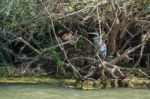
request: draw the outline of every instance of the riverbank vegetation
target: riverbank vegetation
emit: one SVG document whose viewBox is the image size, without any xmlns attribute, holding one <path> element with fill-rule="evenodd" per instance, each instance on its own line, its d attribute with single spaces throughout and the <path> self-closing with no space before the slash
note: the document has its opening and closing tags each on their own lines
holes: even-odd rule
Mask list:
<svg viewBox="0 0 150 99">
<path fill-rule="evenodd" d="M 1 0 L 0 3 L 0 51 L 0 82 L 4 80 L 3 78 L 20 77 L 50 77 L 60 79 L 75 79 L 78 87 L 85 89 L 83 86 L 87 84 L 91 87 L 95 86 L 96 88 L 103 87 L 107 87 L 112 86 L 116 87 L 127 86 L 133 87 L 137 85 L 132 83 L 131 82 L 136 82 L 142 84 L 142 86 L 150 86 L 150 13 L 150 0 L 16 0 Z M 93 38 L 90 34 L 95 32 L 100 34 L 100 38 L 104 40 L 101 42 L 106 44 L 106 57 L 102 58 L 99 54 L 99 50 L 94 43 Z M 130 82 L 125 86 L 125 82 Z M 127 80 L 131 77 L 131 81 Z"/>
</svg>

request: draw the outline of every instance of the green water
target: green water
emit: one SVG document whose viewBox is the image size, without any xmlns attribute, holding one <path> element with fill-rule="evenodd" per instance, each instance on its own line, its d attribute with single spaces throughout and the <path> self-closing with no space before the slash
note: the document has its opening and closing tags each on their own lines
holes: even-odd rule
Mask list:
<svg viewBox="0 0 150 99">
<path fill-rule="evenodd" d="M 0 99 L 150 99 L 150 89 L 126 89 L 122 88 L 116 89 L 98 90 L 83 90 L 71 89 L 59 87 L 53 87 L 49 85 L 43 85 L 39 84 L 35 85 L 19 84 L 12 85 L 8 84 L 1 84 L 0 87 Z"/>
</svg>

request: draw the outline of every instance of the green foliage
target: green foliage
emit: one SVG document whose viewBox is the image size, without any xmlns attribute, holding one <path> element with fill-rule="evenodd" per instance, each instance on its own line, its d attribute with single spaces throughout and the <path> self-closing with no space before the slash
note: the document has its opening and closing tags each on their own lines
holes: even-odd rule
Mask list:
<svg viewBox="0 0 150 99">
<path fill-rule="evenodd" d="M 49 24 L 47 21 L 48 17 L 49 16 L 41 12 L 40 5 L 36 1 L 32 0 L 1 0 L 0 7 L 2 9 L 0 12 L 0 31 L 2 39 L 7 40 L 7 39 L 12 40 L 16 39 L 17 36 L 18 38 L 21 34 L 25 40 L 31 42 L 31 41 L 35 43 L 39 46 L 39 44 L 40 44 L 47 41 L 45 37 L 45 33 L 46 33 L 45 29 L 47 28 L 47 24 Z"/>
<path fill-rule="evenodd" d="M 55 50 L 56 49 L 50 49 L 50 52 L 53 59 L 55 59 L 57 67 L 57 73 L 58 73 L 63 70 L 63 67 L 61 59 L 59 55 Z"/>
<path fill-rule="evenodd" d="M 51 45 L 52 41 L 51 43 L 50 40 L 46 38 L 50 31 L 51 27 L 48 20 L 49 20 L 49 18 L 47 14 L 43 13 L 41 7 L 41 3 L 35 0 L 0 0 L 0 9 L 1 7 L 0 14 L 0 41 L 2 45 L 9 42 L 13 42 L 14 41 L 16 45 L 21 42 L 20 41 L 16 39 L 21 36 L 24 40 L 30 43 L 33 43 L 30 45 L 33 45 L 36 49 L 41 50 Z M 27 49 L 25 49 L 26 53 L 26 56 L 31 56 L 33 57 L 37 55 L 37 53 L 34 53 L 34 51 Z M 1 59 L 0 61 L 3 61 L 0 63 L 4 63 L 4 59 Z M 20 46 L 15 46 L 16 47 L 22 47 Z M 7 52 L 8 56 L 10 55 Z M 7 59 L 9 58 L 4 58 Z M 14 48 L 14 44 L 13 46 Z M 1 49 L 0 51 L 1 53 Z"/>
<path fill-rule="evenodd" d="M 8 68 L 3 66 L 2 68 L 0 65 L 0 76 L 6 75 L 8 72 Z"/>
<path fill-rule="evenodd" d="M 12 67 L 12 63 L 11 59 L 9 55 L 6 54 L 8 53 L 4 53 L 0 52 L 0 76 L 5 75 L 9 73 L 10 67 Z"/>
<path fill-rule="evenodd" d="M 62 64 L 62 63 L 59 53 L 58 54 L 54 48 L 47 48 L 43 51 L 42 52 L 39 57 L 42 58 L 46 59 L 50 58 L 55 60 L 56 64 L 57 72 L 58 75 L 61 71 L 62 73 L 62 71 L 64 68 Z"/>
</svg>

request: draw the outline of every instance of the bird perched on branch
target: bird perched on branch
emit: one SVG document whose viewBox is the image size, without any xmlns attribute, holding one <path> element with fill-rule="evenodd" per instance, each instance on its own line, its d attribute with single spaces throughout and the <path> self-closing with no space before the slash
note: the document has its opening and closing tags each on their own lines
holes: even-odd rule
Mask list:
<svg viewBox="0 0 150 99">
<path fill-rule="evenodd" d="M 107 54 L 107 48 L 105 43 L 102 38 L 101 33 L 96 32 L 92 32 L 88 34 L 91 35 L 93 41 L 96 49 L 97 49 L 98 55 L 99 53 L 100 58 L 105 59 Z"/>
</svg>

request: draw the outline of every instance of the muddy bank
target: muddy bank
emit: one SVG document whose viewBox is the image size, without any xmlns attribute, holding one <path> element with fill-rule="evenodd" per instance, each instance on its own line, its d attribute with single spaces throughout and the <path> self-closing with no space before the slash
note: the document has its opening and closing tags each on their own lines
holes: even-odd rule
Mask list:
<svg viewBox="0 0 150 99">
<path fill-rule="evenodd" d="M 0 79 L 0 84 L 6 84 L 4 83 L 9 84 L 42 84 L 57 85 L 68 88 L 73 88 L 86 90 L 93 89 L 99 89 L 116 88 L 123 88 L 121 87 L 128 88 L 150 88 L 150 80 L 146 78 L 130 77 L 123 80 L 117 79 L 105 79 L 101 80 L 103 79 L 93 80 L 85 80 L 82 82 L 78 82 L 74 79 L 58 79 L 46 77 L 3 77 L 1 78 Z"/>
</svg>

